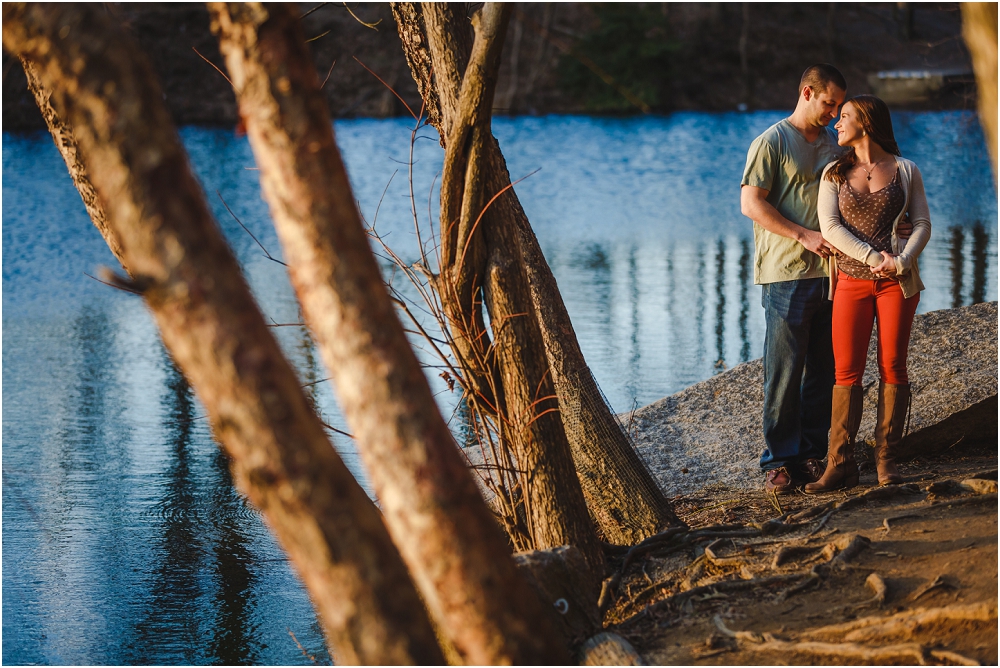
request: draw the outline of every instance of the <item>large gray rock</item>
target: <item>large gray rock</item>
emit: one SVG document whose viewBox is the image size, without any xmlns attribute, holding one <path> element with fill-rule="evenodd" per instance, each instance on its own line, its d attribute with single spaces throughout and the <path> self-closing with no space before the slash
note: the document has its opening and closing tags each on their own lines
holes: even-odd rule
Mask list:
<svg viewBox="0 0 1000 668">
<path fill-rule="evenodd" d="M 763 484 L 757 461 L 764 446 L 761 423 L 763 370 L 760 358 L 743 364 L 636 411 L 637 447 L 659 482 L 668 493 L 688 493 L 710 485 L 753 490 Z M 997 424 L 997 302 L 991 302 L 916 316 L 910 343 L 908 368 L 913 394 L 909 433 L 902 444 L 909 453 L 985 441 L 996 444 Z M 865 406 L 859 439 L 870 440 L 874 429 L 878 379 L 873 336 L 864 380 Z"/>
</svg>

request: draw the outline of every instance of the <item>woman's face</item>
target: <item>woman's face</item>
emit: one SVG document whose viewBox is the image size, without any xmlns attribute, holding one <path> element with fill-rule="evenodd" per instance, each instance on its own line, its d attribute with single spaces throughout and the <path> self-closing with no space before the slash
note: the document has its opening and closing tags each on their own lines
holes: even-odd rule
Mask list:
<svg viewBox="0 0 1000 668">
<path fill-rule="evenodd" d="M 856 144 L 864 135 L 864 130 L 857 117 L 857 112 L 855 106 L 850 102 L 846 102 L 841 109 L 841 115 L 835 127 L 838 133 L 838 144 L 842 146 L 850 146 Z"/>
</svg>

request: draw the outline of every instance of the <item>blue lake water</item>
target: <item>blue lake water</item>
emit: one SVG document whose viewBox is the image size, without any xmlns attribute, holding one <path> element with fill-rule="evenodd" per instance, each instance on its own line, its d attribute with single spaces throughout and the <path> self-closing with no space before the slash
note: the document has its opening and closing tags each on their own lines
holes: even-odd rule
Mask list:
<svg viewBox="0 0 1000 668">
<path fill-rule="evenodd" d="M 85 276 L 116 262 L 90 221 L 48 134 L 3 135 L 2 662 L 9 664 L 304 664 L 330 661 L 307 596 L 258 514 L 238 495 L 194 395 L 169 361 L 143 303 Z M 498 119 L 494 126 L 514 179 L 532 174 L 515 187 L 556 277 L 594 375 L 617 412 L 650 402 L 761 354 L 764 329 L 759 287 L 752 285 L 752 224 L 739 213 L 739 183 L 749 141 L 784 114 L 761 112 L 746 114 L 691 113 L 628 119 L 561 117 Z M 899 113 L 893 116 L 901 150 L 923 170 L 933 223 L 933 237 L 920 260 L 924 291 L 919 312 L 997 299 L 997 199 L 981 129 L 971 112 Z M 184 128 L 181 134 L 218 220 L 243 265 L 262 309 L 276 323 L 296 323 L 301 317 L 283 267 L 270 261 L 224 209 L 217 192 L 272 254 L 281 256 L 246 140 L 220 129 Z M 409 262 L 417 258 L 407 167 L 411 123 L 400 119 L 338 121 L 335 127 L 361 210 L 395 250 Z M 433 130 L 423 129 L 414 147 L 413 183 L 417 215 L 424 230 L 437 205 L 432 193 L 442 157 Z M 326 378 L 312 341 L 296 326 L 273 330 L 306 384 Z M 326 420 L 344 429 L 329 382 L 319 382 L 310 389 Z M 365 476 L 349 441 L 339 437 L 334 443 L 364 485 Z M 442 408 L 449 414 L 456 398 L 431 374 Z"/>
</svg>

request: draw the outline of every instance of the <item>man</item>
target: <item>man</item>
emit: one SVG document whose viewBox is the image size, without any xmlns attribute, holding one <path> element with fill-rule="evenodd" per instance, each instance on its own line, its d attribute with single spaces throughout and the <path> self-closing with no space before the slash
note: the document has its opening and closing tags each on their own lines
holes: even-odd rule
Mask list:
<svg viewBox="0 0 1000 668">
<path fill-rule="evenodd" d="M 820 234 L 816 205 L 822 169 L 842 153 L 835 133 L 828 128 L 845 98 L 847 84 L 842 74 L 832 65 L 820 64 L 809 67 L 800 78 L 798 102 L 792 115 L 770 127 L 751 144 L 741 186 L 741 212 L 754 221 L 755 257 L 754 282 L 762 285 L 762 302 L 766 317 L 763 424 L 766 447 L 760 459 L 767 491 L 778 494 L 790 493 L 798 486 L 817 480 L 823 469 L 820 460 L 826 456 L 834 379 L 827 259 L 835 252 Z"/>
</svg>

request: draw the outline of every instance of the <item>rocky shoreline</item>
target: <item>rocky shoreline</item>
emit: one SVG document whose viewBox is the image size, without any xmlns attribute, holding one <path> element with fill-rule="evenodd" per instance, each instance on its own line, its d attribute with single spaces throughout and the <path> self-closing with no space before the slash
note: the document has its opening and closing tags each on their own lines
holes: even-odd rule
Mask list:
<svg viewBox="0 0 1000 668">
<path fill-rule="evenodd" d="M 968 70 L 970 61 L 961 36 L 961 21 L 957 3 L 907 5 L 746 3 L 643 3 L 613 7 L 580 3 L 516 3 L 506 42 L 495 102 L 495 114 L 636 114 L 641 110 L 627 103 L 582 63 L 591 62 L 646 102 L 653 113 L 689 110 L 777 109 L 790 107 L 799 74 L 808 62 L 830 61 L 842 68 L 851 83 L 850 93 L 870 92 L 869 76 L 883 70 Z M 403 56 L 388 3 L 302 4 L 303 23 L 321 78 L 330 75 L 324 88 L 334 118 L 407 116 L 407 108 L 385 85 L 392 87 L 412 110 L 419 109 L 419 96 Z M 222 61 L 204 4 L 106 3 L 106 10 L 120 18 L 146 51 L 162 83 L 166 102 L 177 124 L 236 126 L 236 103 L 228 82 L 206 60 L 222 69 Z M 3 53 L 3 130 L 28 131 L 45 129 L 18 63 Z M 952 78 L 952 85 L 927 101 L 910 103 L 908 109 L 976 109 L 971 78 Z"/>
<path fill-rule="evenodd" d="M 754 491 L 762 485 L 757 460 L 764 446 L 761 429 L 763 368 L 760 358 L 742 364 L 634 412 L 636 446 L 662 488 L 675 495 L 715 488 Z M 914 323 L 909 352 L 909 372 L 914 394 L 908 434 L 900 444 L 907 456 L 913 456 L 934 449 L 960 449 L 997 443 L 997 367 L 998 316 L 997 301 L 917 315 Z M 859 439 L 871 440 L 874 427 L 878 380 L 873 337 L 864 378 L 865 404 Z"/>
</svg>

